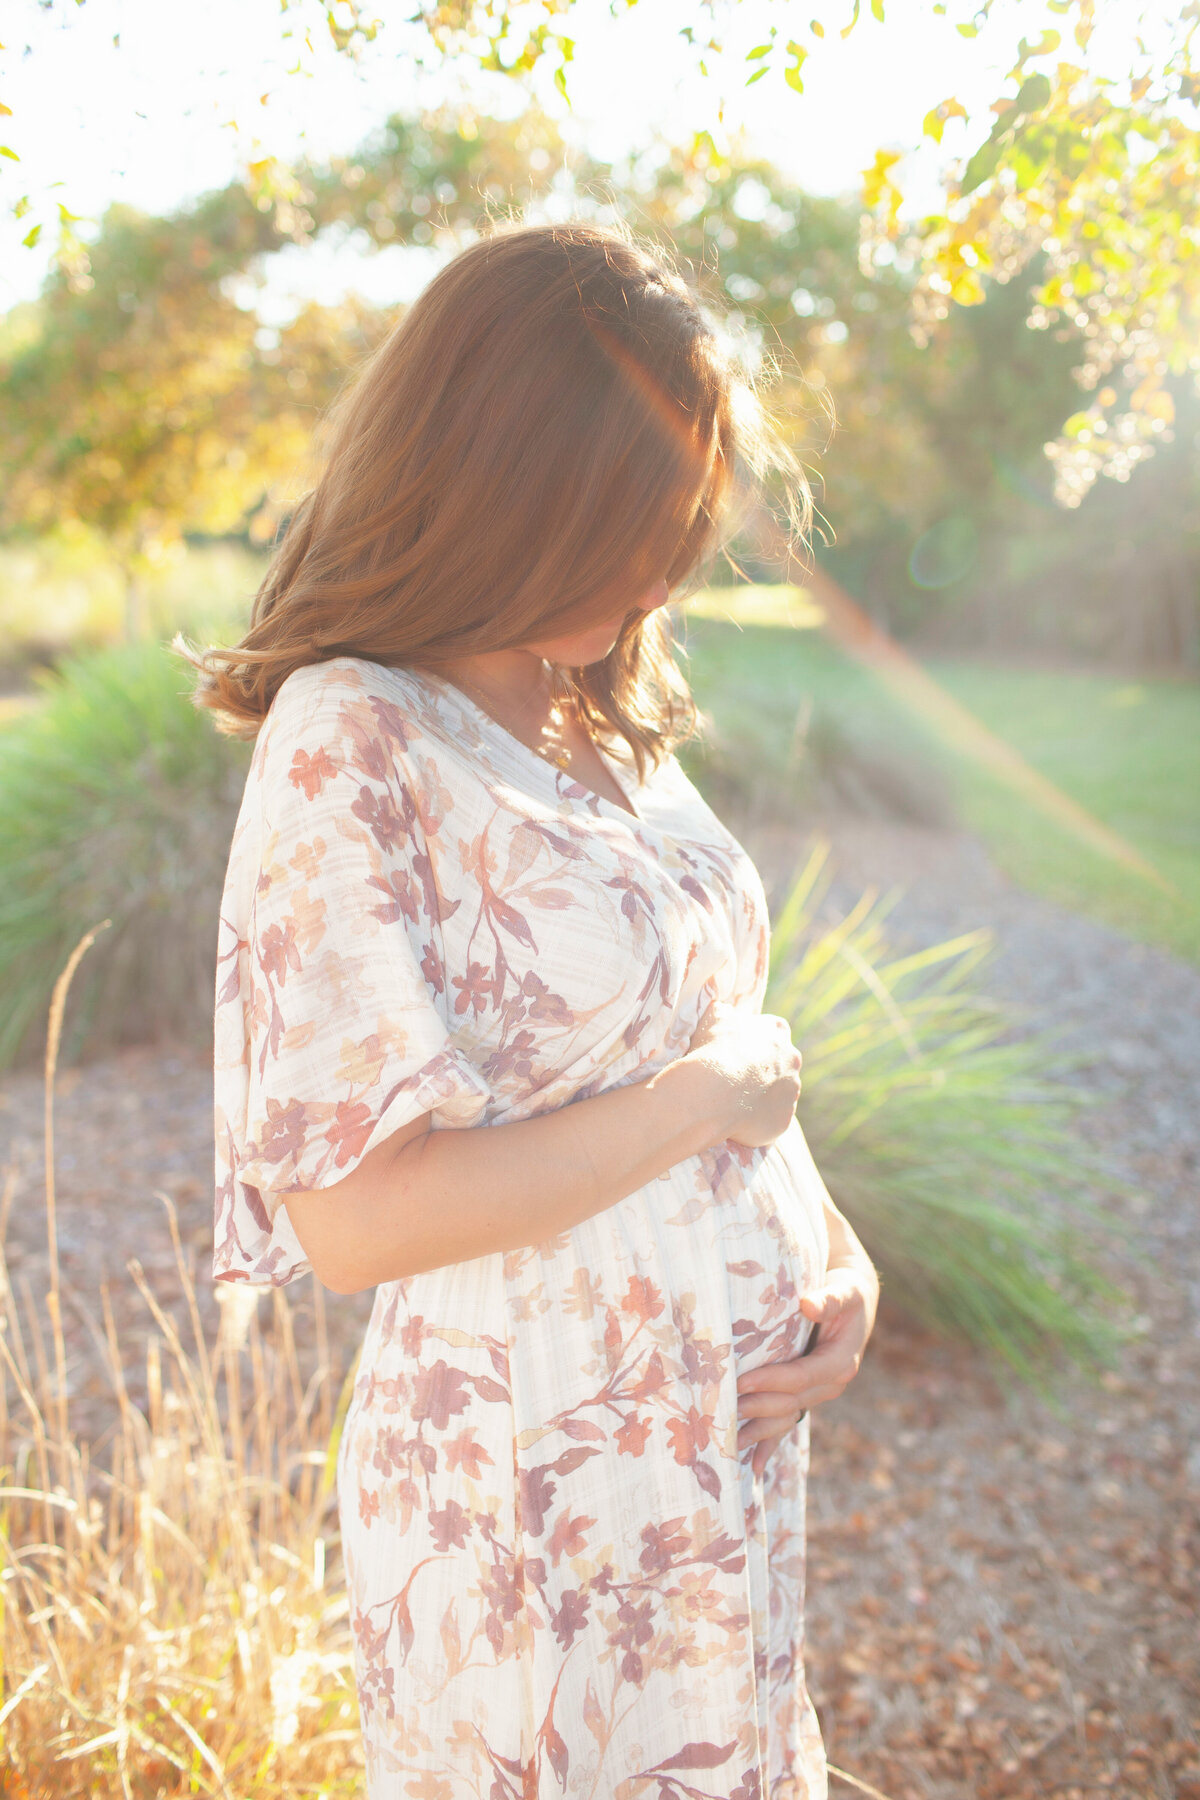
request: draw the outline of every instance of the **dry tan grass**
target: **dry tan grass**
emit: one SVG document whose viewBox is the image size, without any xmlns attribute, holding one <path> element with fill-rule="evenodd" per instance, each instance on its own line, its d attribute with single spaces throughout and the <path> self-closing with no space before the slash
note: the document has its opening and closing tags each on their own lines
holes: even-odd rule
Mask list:
<svg viewBox="0 0 1200 1800">
<path fill-rule="evenodd" d="M 317 1367 L 302 1380 L 287 1299 L 277 1290 L 268 1331 L 242 1293 L 230 1294 L 217 1343 L 208 1344 L 170 1199 L 164 1195 L 191 1329 L 187 1344 L 135 1260 L 127 1266 L 156 1326 L 148 1340 L 145 1407 L 130 1401 L 106 1283 L 99 1294 L 101 1324 L 86 1297 L 65 1292 L 90 1323 L 111 1378 L 117 1424 L 94 1448 L 72 1437 L 56 1235 L 53 1166 L 53 1099 L 58 1037 L 67 985 L 92 936 L 79 947 L 55 990 L 46 1063 L 46 1201 L 51 1284 L 40 1306 L 27 1281 L 15 1292 L 2 1249 L 14 1180 L 6 1183 L 0 1226 L 0 1796 L 85 1795 L 129 1800 L 200 1795 L 277 1800 L 361 1793 L 362 1764 L 344 1591 L 329 1570 L 338 1558 L 333 1488 L 336 1447 L 351 1377 L 336 1397 L 319 1298 Z"/>
</svg>

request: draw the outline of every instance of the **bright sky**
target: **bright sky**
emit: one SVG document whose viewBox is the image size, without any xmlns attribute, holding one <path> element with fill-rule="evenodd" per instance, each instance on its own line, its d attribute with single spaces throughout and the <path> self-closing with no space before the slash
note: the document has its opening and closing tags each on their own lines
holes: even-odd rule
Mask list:
<svg viewBox="0 0 1200 1800">
<path fill-rule="evenodd" d="M 60 197 L 77 213 L 94 217 L 113 199 L 161 212 L 230 179 L 249 155 L 312 156 L 349 151 L 386 115 L 467 93 L 482 110 L 518 111 L 521 93 L 510 79 L 436 67 L 425 32 L 403 23 L 400 0 L 375 0 L 385 25 L 356 63 L 334 52 L 314 0 L 294 0 L 283 15 L 278 0 L 93 0 L 80 7 L 71 0 L 11 0 L 6 15 L 3 97 L 15 116 L 0 122 L 22 162 L 0 161 L 0 195 L 31 194 L 35 208 L 21 224 L 0 220 L 0 310 L 36 293 L 46 267 L 45 251 L 23 249 L 20 235 Z M 814 192 L 852 191 L 877 147 L 913 148 L 926 110 L 953 94 L 980 113 L 980 132 L 1022 32 L 1033 39 L 1053 19 L 1040 0 L 1008 0 L 976 40 L 963 39 L 953 21 L 972 16 L 971 0 L 950 0 L 947 17 L 935 17 L 929 0 L 887 0 L 886 26 L 865 14 L 845 42 L 838 29 L 849 17 L 849 0 L 716 0 L 715 22 L 726 48 L 702 78 L 679 30 L 706 17 L 694 0 L 646 0 L 614 17 L 607 0 L 580 0 L 571 22 L 577 45 L 569 114 L 546 75 L 535 78 L 535 93 L 571 136 L 605 159 L 706 126 L 718 134 L 735 129 Z M 406 297 L 414 282 L 412 259 L 400 251 L 369 258 L 344 245 L 288 255 L 274 278 L 275 287 L 331 300 L 352 288 L 379 302 Z M 779 69 L 747 89 L 745 53 L 773 27 L 812 45 L 803 97 L 786 87 Z M 931 196 L 939 152 L 927 144 L 909 171 L 908 188 L 916 204 Z M 961 125 L 950 126 L 943 151 L 952 156 L 965 140 Z M 815 10 L 828 33 L 818 45 L 807 28 Z M 1129 0 L 1108 0 L 1110 6 L 1133 21 Z"/>
</svg>

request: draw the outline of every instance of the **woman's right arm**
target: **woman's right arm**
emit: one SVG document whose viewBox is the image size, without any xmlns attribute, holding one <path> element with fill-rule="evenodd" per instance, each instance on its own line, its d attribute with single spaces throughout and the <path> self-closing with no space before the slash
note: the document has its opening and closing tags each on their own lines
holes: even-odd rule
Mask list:
<svg viewBox="0 0 1200 1800">
<path fill-rule="evenodd" d="M 798 1099 L 800 1058 L 783 1019 L 713 1007 L 686 1054 L 651 1077 L 519 1122 L 480 1129 L 430 1131 L 428 1115 L 415 1119 L 366 1154 L 349 1177 L 327 1188 L 283 1195 L 291 1224 L 318 1278 L 333 1291 L 349 1293 L 443 1266 L 546 1241 L 621 1200 L 674 1164 L 728 1139 L 748 1144 L 772 1143 L 788 1127 Z"/>
</svg>

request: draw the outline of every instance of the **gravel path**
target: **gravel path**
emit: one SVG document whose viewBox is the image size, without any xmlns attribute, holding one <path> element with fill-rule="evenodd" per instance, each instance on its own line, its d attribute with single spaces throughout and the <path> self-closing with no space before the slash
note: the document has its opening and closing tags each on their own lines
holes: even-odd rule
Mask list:
<svg viewBox="0 0 1200 1800">
<path fill-rule="evenodd" d="M 1083 1127 L 1133 1193 L 1122 1203 L 1146 1251 L 1145 1261 L 1118 1272 L 1136 1296 L 1142 1332 L 1101 1386 L 1069 1383 L 1056 1410 L 993 1373 L 977 1358 L 883 1314 L 861 1376 L 841 1402 L 813 1419 L 809 1667 L 833 1762 L 897 1800 L 985 1800 L 1058 1795 L 1064 1800 L 1200 1800 L 1200 1649 L 1200 971 L 1030 896 L 1003 878 L 976 842 L 958 833 L 836 820 L 829 827 L 837 873 L 826 907 L 843 906 L 867 887 L 905 890 L 889 921 L 895 941 L 918 946 L 988 924 L 998 947 L 986 984 L 1084 1055 L 1080 1078 L 1101 1097 Z M 173 1199 L 210 1332 L 219 1314 L 207 1274 L 211 1245 L 211 1094 L 207 1056 L 171 1047 L 132 1050 L 62 1075 L 57 1093 L 59 1240 L 68 1298 L 69 1375 L 75 1430 L 99 1440 L 111 1419 L 107 1383 L 80 1308 L 97 1315 L 98 1282 L 109 1281 L 133 1398 L 138 1399 L 148 1317 L 123 1270 L 136 1254 L 164 1302 L 180 1299 L 162 1192 Z M 0 1081 L 0 1168 L 15 1168 L 6 1246 L 14 1286 L 36 1312 L 48 1274 L 41 1167 L 41 1082 L 28 1071 Z M 770 889 L 779 891 L 808 843 L 775 827 L 745 834 Z M 334 1359 L 345 1367 L 360 1339 L 371 1296 L 326 1297 Z M 311 1350 L 314 1321 L 310 1283 L 295 1289 L 298 1341 Z"/>
</svg>

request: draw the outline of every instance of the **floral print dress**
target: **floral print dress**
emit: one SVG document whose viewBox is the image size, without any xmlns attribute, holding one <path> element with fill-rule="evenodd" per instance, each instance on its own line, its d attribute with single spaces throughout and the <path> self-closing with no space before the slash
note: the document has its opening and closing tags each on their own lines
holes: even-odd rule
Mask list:
<svg viewBox="0 0 1200 1800">
<path fill-rule="evenodd" d="M 727 1145 L 681 1162 L 607 1210 L 547 1241 L 379 1285 L 338 1453 L 338 1496 L 370 1800 L 815 1800 L 826 1795 L 825 1757 L 802 1666 L 807 1420 L 782 1442 L 760 1477 L 736 1448 L 738 1372 L 801 1352 L 809 1330 L 796 1298 L 822 1280 L 828 1253 L 821 1181 L 796 1123 L 768 1149 Z M 627 752 L 605 753 L 636 817 L 538 757 L 442 678 L 344 656 L 295 671 L 280 688 L 256 744 L 231 853 L 222 909 L 216 1008 L 217 1279 L 284 1284 L 310 1269 L 286 1214 L 287 1193 L 334 1185 L 376 1144 L 422 1112 L 439 1128 L 499 1126 L 648 1075 L 682 1053 L 712 999 L 759 1011 L 766 981 L 768 922 L 758 873 L 671 757 L 640 782 Z"/>
</svg>

